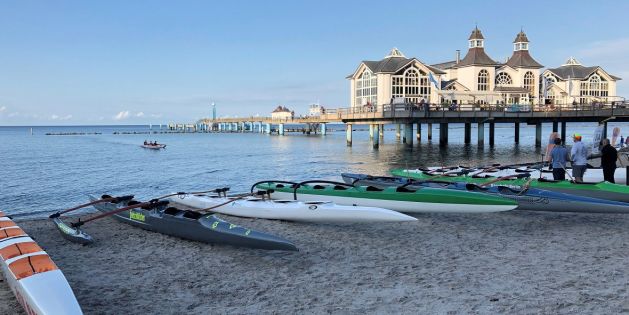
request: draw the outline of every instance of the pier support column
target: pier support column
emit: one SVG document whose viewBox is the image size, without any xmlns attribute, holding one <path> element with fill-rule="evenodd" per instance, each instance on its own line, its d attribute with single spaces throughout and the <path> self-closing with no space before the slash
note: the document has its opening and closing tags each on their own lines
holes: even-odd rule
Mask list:
<svg viewBox="0 0 629 315">
<path fill-rule="evenodd" d="M 380 138 L 384 138 L 384 124 L 380 124 L 379 127 L 379 136 Z"/>
<path fill-rule="evenodd" d="M 421 123 L 417 123 L 416 126 L 416 138 L 419 143 L 421 140 Z"/>
<path fill-rule="evenodd" d="M 427 126 L 427 138 L 429 141 L 432 140 L 432 123 L 428 123 Z"/>
<path fill-rule="evenodd" d="M 542 123 L 538 122 L 537 124 L 536 122 L 536 131 L 535 146 L 537 147 L 541 147 L 542 137 Z"/>
<path fill-rule="evenodd" d="M 378 124 L 374 124 L 373 127 L 373 131 L 375 135 L 373 138 L 373 147 L 374 149 L 378 149 L 379 147 L 379 139 L 380 139 L 379 135 L 380 129 L 380 125 Z"/>
<path fill-rule="evenodd" d="M 564 121 L 565 122 L 561 122 L 561 132 L 560 136 L 562 141 L 562 144 L 565 144 L 566 134 L 566 122 Z"/>
<path fill-rule="evenodd" d="M 477 126 L 478 137 L 477 141 L 479 146 L 483 146 L 484 144 L 484 123 L 480 122 L 479 122 Z"/>
<path fill-rule="evenodd" d="M 495 124 L 493 121 L 489 123 L 489 144 L 490 146 L 494 146 L 495 142 Z"/>
<path fill-rule="evenodd" d="M 446 146 L 448 142 L 448 123 L 440 123 L 440 137 L 439 142 L 440 146 Z"/>
<path fill-rule="evenodd" d="M 352 124 L 346 124 L 346 142 L 347 146 L 352 146 Z"/>
<path fill-rule="evenodd" d="M 279 125 L 279 135 L 282 135 L 283 137 L 284 133 L 284 124 L 282 123 L 280 124 Z"/>
<path fill-rule="evenodd" d="M 270 134 L 271 132 L 271 124 L 269 123 L 267 123 L 265 127 L 266 127 L 265 130 L 266 128 L 265 132 L 266 130 L 266 134 Z"/>
<path fill-rule="evenodd" d="M 326 123 L 322 123 L 321 126 L 321 133 L 324 137 L 327 133 L 327 130 Z"/>
<path fill-rule="evenodd" d="M 467 144 L 471 143 L 471 123 L 465 123 L 464 126 L 464 143 Z"/>
<path fill-rule="evenodd" d="M 514 124 L 514 143 L 519 143 L 520 133 L 520 124 L 521 123 L 517 122 L 515 123 Z"/>
<path fill-rule="evenodd" d="M 607 138 L 607 122 L 604 122 L 603 125 L 603 132 L 602 136 L 603 140 L 605 138 Z"/>
<path fill-rule="evenodd" d="M 401 135 L 401 131 L 400 128 L 401 130 L 400 124 L 395 124 L 396 128 L 396 139 L 399 140 L 400 140 Z"/>
<path fill-rule="evenodd" d="M 552 132 L 558 132 L 558 123 L 557 121 L 553 121 L 552 124 Z"/>
<path fill-rule="evenodd" d="M 408 124 L 404 124 L 404 141 L 408 146 L 412 146 L 413 144 L 413 139 L 412 135 L 413 131 L 413 124 L 411 123 L 406 123 Z"/>
<path fill-rule="evenodd" d="M 370 140 L 374 138 L 374 126 L 375 125 L 371 124 L 369 126 L 369 138 Z"/>
</svg>

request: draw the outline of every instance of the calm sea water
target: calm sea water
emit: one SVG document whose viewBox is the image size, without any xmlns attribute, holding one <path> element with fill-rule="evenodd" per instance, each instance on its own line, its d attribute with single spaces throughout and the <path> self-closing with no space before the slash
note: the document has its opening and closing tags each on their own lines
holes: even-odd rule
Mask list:
<svg viewBox="0 0 629 315">
<path fill-rule="evenodd" d="M 294 134 L 284 136 L 247 133 L 124 135 L 113 132 L 149 132 L 149 126 L 102 126 L 34 127 L 32 136 L 29 127 L 0 127 L 0 210 L 10 214 L 35 214 L 42 217 L 48 212 L 66 208 L 87 201 L 87 194 L 134 194 L 140 198 L 148 198 L 175 191 L 205 190 L 217 187 L 230 186 L 233 192 L 247 191 L 255 181 L 270 179 L 294 180 L 321 179 L 340 180 L 340 172 L 361 172 L 385 176 L 392 168 L 443 165 L 486 165 L 492 163 L 513 163 L 540 160 L 541 149 L 534 147 L 535 127 L 522 124 L 520 145 L 514 144 L 512 124 L 496 125 L 496 146 L 489 147 L 487 137 L 483 148 L 476 145 L 476 130 L 472 129 L 472 145 L 463 145 L 463 124 L 450 124 L 450 144 L 445 148 L 439 147 L 438 125 L 433 126 L 433 140 L 427 142 L 425 125 L 423 141 L 408 147 L 396 140 L 393 126 L 385 126 L 385 136 L 378 150 L 372 149 L 366 128 L 359 125 L 353 135 L 353 147 L 346 147 L 344 131 L 332 132 L 326 136 Z M 568 134 L 579 132 L 583 134 L 586 142 L 590 141 L 596 125 L 591 123 L 568 124 Z M 156 151 L 141 148 L 140 144 L 147 139 L 168 144 L 165 150 Z M 46 132 L 100 132 L 100 135 L 63 136 L 46 136 Z M 619 126 L 629 134 L 629 124 L 609 124 L 609 135 L 613 127 Z M 546 123 L 543 133 L 545 139 L 551 131 L 551 125 Z M 342 130 L 343 126 L 337 126 L 330 129 Z"/>
</svg>

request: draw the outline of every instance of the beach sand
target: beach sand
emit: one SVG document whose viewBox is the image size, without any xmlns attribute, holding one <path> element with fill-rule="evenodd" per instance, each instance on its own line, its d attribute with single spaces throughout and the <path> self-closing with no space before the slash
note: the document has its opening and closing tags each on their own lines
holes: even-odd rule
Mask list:
<svg viewBox="0 0 629 315">
<path fill-rule="evenodd" d="M 516 212 L 504 213 L 464 215 L 418 215 L 418 222 L 377 224 L 307 224 L 220 216 L 231 222 L 282 236 L 294 242 L 300 248 L 300 252 L 282 252 L 247 249 L 193 242 L 142 230 L 108 219 L 86 225 L 85 230 L 97 240 L 91 247 L 72 244 L 63 239 L 50 222 L 43 220 L 18 222 L 50 255 L 65 274 L 86 314 L 163 314 L 322 313 L 463 314 L 566 314 L 583 313 L 614 314 L 629 311 L 629 215 Z M 19 308 L 7 286 L 0 284 L 0 314 L 17 314 Z"/>
</svg>

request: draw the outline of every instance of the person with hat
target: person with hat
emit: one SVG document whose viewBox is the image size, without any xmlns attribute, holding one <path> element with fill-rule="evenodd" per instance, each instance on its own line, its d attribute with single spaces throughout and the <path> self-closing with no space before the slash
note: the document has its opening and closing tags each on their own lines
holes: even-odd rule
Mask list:
<svg viewBox="0 0 629 315">
<path fill-rule="evenodd" d="M 576 132 L 573 136 L 574 145 L 572 147 L 571 151 L 572 171 L 572 175 L 576 182 L 583 182 L 583 177 L 587 167 L 587 150 L 582 142 L 582 136 Z"/>
<path fill-rule="evenodd" d="M 553 169 L 553 180 L 565 180 L 566 166 L 568 159 L 568 152 L 566 148 L 561 145 L 562 139 L 558 137 L 553 140 L 555 145 L 551 151 L 550 155 L 551 157 L 551 165 Z"/>
</svg>

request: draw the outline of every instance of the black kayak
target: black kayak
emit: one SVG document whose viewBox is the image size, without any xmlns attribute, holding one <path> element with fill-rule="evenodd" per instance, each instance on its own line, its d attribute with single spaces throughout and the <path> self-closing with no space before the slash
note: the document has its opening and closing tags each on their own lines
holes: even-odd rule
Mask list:
<svg viewBox="0 0 629 315">
<path fill-rule="evenodd" d="M 296 246 L 289 241 L 280 237 L 248 229 L 225 221 L 211 214 L 188 210 L 181 210 L 171 206 L 164 206 L 148 210 L 141 208 L 123 211 L 112 216 L 117 220 L 147 230 L 195 241 L 244 247 L 272 250 L 282 250 L 297 251 Z M 93 205 L 99 212 L 106 212 L 139 203 L 138 201 L 133 200 L 116 203 L 109 202 Z M 90 195 L 91 202 L 99 199 Z M 102 198 L 109 198 L 105 194 Z"/>
</svg>

